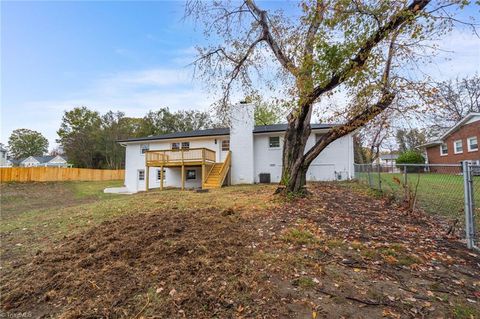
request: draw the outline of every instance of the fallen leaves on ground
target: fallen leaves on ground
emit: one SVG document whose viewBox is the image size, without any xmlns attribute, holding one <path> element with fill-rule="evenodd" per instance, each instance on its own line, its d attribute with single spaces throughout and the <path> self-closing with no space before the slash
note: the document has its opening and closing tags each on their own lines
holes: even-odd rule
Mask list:
<svg viewBox="0 0 480 319">
<path fill-rule="evenodd" d="M 445 237 L 447 222 L 419 212 L 411 214 L 380 199 L 376 199 L 336 184 L 315 184 L 310 187 L 311 196 L 284 203 L 275 209 L 258 212 L 198 208 L 191 211 L 160 211 L 150 214 L 131 215 L 103 223 L 81 234 L 69 237 L 48 251 L 41 252 L 31 261 L 5 278 L 1 291 L 2 308 L 13 313 L 35 309 L 37 316 L 53 314 L 67 318 L 106 317 L 166 317 L 191 318 L 232 317 L 353 318 L 472 317 L 479 316 L 480 294 L 480 257 L 467 250 L 459 240 Z"/>
</svg>

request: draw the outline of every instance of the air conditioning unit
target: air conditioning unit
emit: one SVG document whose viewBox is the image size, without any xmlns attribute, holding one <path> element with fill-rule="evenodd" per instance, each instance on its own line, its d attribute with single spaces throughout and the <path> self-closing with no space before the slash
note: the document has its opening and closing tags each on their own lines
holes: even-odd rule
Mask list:
<svg viewBox="0 0 480 319">
<path fill-rule="evenodd" d="M 271 183 L 271 174 L 269 173 L 260 173 L 259 176 L 259 182 L 262 183 Z"/>
</svg>

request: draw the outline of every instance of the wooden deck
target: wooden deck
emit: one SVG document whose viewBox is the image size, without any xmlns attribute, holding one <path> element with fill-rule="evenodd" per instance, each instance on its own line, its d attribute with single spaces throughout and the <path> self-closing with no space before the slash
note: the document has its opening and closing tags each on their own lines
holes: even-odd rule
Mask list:
<svg viewBox="0 0 480 319">
<path fill-rule="evenodd" d="M 200 166 L 202 174 L 201 179 L 201 184 L 202 188 L 213 188 L 217 184 L 212 184 L 210 180 L 214 179 L 214 174 L 220 174 L 217 180 L 222 183 L 225 179 L 230 167 L 230 151 L 228 154 L 224 163 L 216 163 L 216 155 L 215 151 L 205 148 L 192 148 L 188 149 L 149 150 L 145 153 L 146 169 L 146 189 L 149 190 L 149 167 L 161 167 L 160 188 L 163 191 L 163 167 L 181 167 L 181 185 L 182 191 L 185 187 L 185 167 L 192 166 Z M 222 164 L 221 169 L 218 173 L 213 169 L 215 166 Z M 212 175 L 208 184 L 206 182 L 209 175 Z"/>
<path fill-rule="evenodd" d="M 215 151 L 205 148 L 192 148 L 190 149 L 181 149 L 175 150 L 171 149 L 167 150 L 154 150 L 146 152 L 146 162 L 147 166 L 164 167 L 198 166 L 215 163 L 216 157 Z"/>
</svg>

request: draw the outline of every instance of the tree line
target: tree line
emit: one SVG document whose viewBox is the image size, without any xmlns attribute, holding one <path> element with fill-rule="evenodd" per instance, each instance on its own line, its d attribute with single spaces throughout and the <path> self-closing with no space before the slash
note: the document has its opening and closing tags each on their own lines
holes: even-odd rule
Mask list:
<svg viewBox="0 0 480 319">
<path fill-rule="evenodd" d="M 226 126 L 228 125 L 206 111 L 186 110 L 172 112 L 167 106 L 156 110 L 151 110 L 143 118 L 129 117 L 119 111 L 109 111 L 104 114 L 86 107 L 77 107 L 64 112 L 60 126 L 57 132 L 59 148 L 51 151 L 51 155 L 63 154 L 68 158 L 68 162 L 76 167 L 84 168 L 113 169 L 122 169 L 125 164 L 125 148 L 116 141 L 130 138 L 151 136 L 177 132 L 181 132 Z M 10 156 L 17 160 L 32 156 L 41 156 L 47 153 L 49 145 L 48 140 L 39 132 L 23 128 L 14 130 L 9 138 L 8 147 Z M 281 119 L 278 106 L 263 101 L 258 97 L 247 99 L 255 105 L 255 121 L 257 125 L 266 125 L 279 123 Z"/>
<path fill-rule="evenodd" d="M 66 155 L 69 163 L 82 168 L 98 168 L 119 169 L 124 167 L 125 155 L 125 149 L 117 141 L 123 139 L 163 134 L 180 131 L 196 130 L 210 128 L 220 124 L 205 111 L 180 111 L 172 112 L 167 106 L 154 111 L 150 111 L 142 118 L 129 117 L 119 111 L 109 111 L 103 114 L 85 107 L 77 107 L 64 112 L 60 126 L 57 132 L 59 148 L 52 151 L 55 155 L 59 153 Z M 39 132 L 22 128 L 13 131 L 8 142 L 9 153 L 12 158 L 17 160 L 32 156 L 41 156 L 47 153 L 49 144 L 47 139 Z"/>
</svg>

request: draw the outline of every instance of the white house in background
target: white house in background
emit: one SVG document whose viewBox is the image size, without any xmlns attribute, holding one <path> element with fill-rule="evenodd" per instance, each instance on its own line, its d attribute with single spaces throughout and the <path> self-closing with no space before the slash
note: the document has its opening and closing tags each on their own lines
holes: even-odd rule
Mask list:
<svg viewBox="0 0 480 319">
<path fill-rule="evenodd" d="M 24 159 L 18 161 L 18 166 L 25 167 L 71 167 L 72 165 L 67 163 L 67 158 L 62 155 L 52 155 L 50 156 L 30 156 Z"/>
<path fill-rule="evenodd" d="M 12 165 L 11 161 L 8 158 L 8 153 L 7 149 L 5 149 L 1 144 L 0 146 L 0 167 L 11 167 Z"/>
<path fill-rule="evenodd" d="M 396 161 L 399 156 L 398 154 L 382 154 L 378 157 L 377 162 L 377 164 L 384 166 L 390 166 L 392 167 L 396 165 Z"/>
<path fill-rule="evenodd" d="M 254 126 L 253 105 L 240 103 L 232 108 L 230 119 L 230 128 L 219 128 L 128 139 L 119 141 L 126 148 L 125 185 L 129 192 L 136 192 L 154 188 L 172 187 L 191 188 L 216 188 L 226 184 L 279 183 L 282 171 L 282 153 L 283 139 L 287 124 L 260 126 Z M 347 180 L 353 177 L 353 166 L 354 160 L 352 135 L 349 134 L 333 142 L 313 161 L 307 173 L 307 181 Z M 314 145 L 317 138 L 332 129 L 333 124 L 312 124 L 312 132 L 307 143 L 307 149 Z"/>
</svg>

